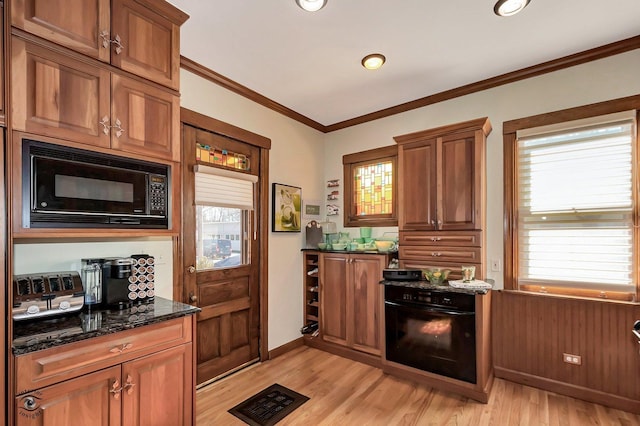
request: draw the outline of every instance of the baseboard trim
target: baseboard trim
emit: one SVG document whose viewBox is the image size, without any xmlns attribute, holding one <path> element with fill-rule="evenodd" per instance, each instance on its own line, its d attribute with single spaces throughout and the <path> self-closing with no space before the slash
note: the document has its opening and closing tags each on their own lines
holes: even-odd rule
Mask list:
<svg viewBox="0 0 640 426">
<path fill-rule="evenodd" d="M 599 391 L 538 376 L 499 367 L 495 366 L 494 371 L 495 377 L 553 392 L 567 396 L 625 411 L 640 414 L 640 401 Z"/>
<path fill-rule="evenodd" d="M 302 336 L 296 339 L 269 351 L 268 355 L 268 359 L 271 360 L 278 357 L 283 355 L 295 349 L 304 345 L 304 340 Z"/>
</svg>

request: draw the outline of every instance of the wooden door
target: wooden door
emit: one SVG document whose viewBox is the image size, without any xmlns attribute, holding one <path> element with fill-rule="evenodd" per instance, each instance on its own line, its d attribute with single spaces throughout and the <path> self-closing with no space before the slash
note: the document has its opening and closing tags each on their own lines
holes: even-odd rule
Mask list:
<svg viewBox="0 0 640 426">
<path fill-rule="evenodd" d="M 112 64 L 124 70 L 177 90 L 179 89 L 180 45 L 180 24 L 186 19 L 186 15 L 173 7 L 171 13 L 178 16 L 178 21 L 169 20 L 166 13 L 162 15 L 145 7 L 133 0 L 112 0 L 112 39 L 119 38 L 121 46 L 113 43 L 111 60 Z M 163 13 L 168 11 L 168 6 L 164 5 Z"/>
<path fill-rule="evenodd" d="M 11 2 L 11 24 L 26 31 L 104 62 L 109 62 L 110 54 L 109 41 L 110 17 L 110 0 L 16 0 Z"/>
<path fill-rule="evenodd" d="M 351 293 L 349 298 L 351 301 L 349 305 L 348 322 L 352 328 L 352 334 L 349 339 L 349 345 L 355 349 L 377 355 L 381 355 L 381 338 L 380 319 L 382 304 L 379 282 L 383 279 L 382 272 L 385 267 L 386 255 L 351 255 L 350 269 L 350 277 L 353 283 L 349 287 Z"/>
<path fill-rule="evenodd" d="M 194 198 L 194 167 L 196 163 L 196 143 L 243 154 L 249 158 L 252 173 L 258 173 L 262 167 L 259 148 L 184 124 L 182 141 L 183 147 L 183 227 L 183 243 L 184 289 L 189 303 L 198 305 L 202 310 L 197 316 L 197 383 L 201 384 L 229 371 L 251 362 L 257 361 L 260 355 L 259 347 L 260 329 L 260 237 L 261 233 L 259 216 L 265 214 L 256 202 L 253 213 L 247 212 L 242 216 L 243 237 L 243 260 L 237 264 L 227 261 L 233 257 L 217 259 L 217 263 L 225 261 L 227 266 L 212 268 L 200 266 L 210 259 L 203 254 L 196 263 L 198 248 L 204 247 L 202 225 L 197 219 L 197 209 Z M 255 185 L 254 199 L 260 199 L 260 185 Z"/>
<path fill-rule="evenodd" d="M 152 426 L 189 426 L 193 424 L 193 413 L 184 407 L 192 407 L 191 400 L 193 392 L 192 373 L 192 344 L 188 343 L 122 364 L 122 415 L 123 425 Z"/>
<path fill-rule="evenodd" d="M 168 91 L 163 90 L 117 74 L 112 75 L 111 145 L 114 149 L 176 161 L 180 161 L 179 97 Z"/>
<path fill-rule="evenodd" d="M 348 260 L 350 259 L 348 254 L 332 253 L 321 253 L 320 258 L 319 270 L 320 276 L 319 282 L 320 290 L 320 334 L 324 340 L 346 346 L 348 337 L 347 330 L 348 325 L 347 322 L 347 287 L 352 284 L 348 278 L 349 267 Z"/>
<path fill-rule="evenodd" d="M 399 162 L 398 167 L 399 181 L 398 190 L 399 200 L 398 204 L 399 210 L 399 229 L 404 230 L 436 230 L 437 179 L 436 139 L 427 140 L 408 144 L 399 145 Z"/>
<path fill-rule="evenodd" d="M 480 213 L 479 197 L 476 193 L 475 177 L 478 165 L 476 161 L 474 132 L 446 136 L 441 139 L 441 162 L 442 166 L 441 177 L 441 200 L 438 214 L 439 230 L 471 230 L 476 229 L 476 218 Z"/>
<path fill-rule="evenodd" d="M 122 384 L 120 380 L 121 374 L 120 366 L 116 366 L 83 376 L 78 378 L 65 381 L 15 398 L 15 426 L 49 426 L 72 425 L 95 426 L 117 426 L 121 424 L 121 406 L 122 394 L 118 392 L 110 392 L 120 389 Z M 31 410 L 26 408 L 35 404 L 35 408 Z"/>
<path fill-rule="evenodd" d="M 12 80 L 11 89 L 13 129 L 70 140 L 89 145 L 108 148 L 110 144 L 109 128 L 110 102 L 110 73 L 103 69 L 55 52 L 44 47 L 12 37 Z"/>
</svg>

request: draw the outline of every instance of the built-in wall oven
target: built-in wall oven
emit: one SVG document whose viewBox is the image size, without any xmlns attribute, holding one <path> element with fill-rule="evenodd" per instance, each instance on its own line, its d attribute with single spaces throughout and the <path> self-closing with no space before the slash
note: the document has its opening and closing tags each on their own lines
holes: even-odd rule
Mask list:
<svg viewBox="0 0 640 426">
<path fill-rule="evenodd" d="M 391 284 L 385 286 L 385 308 L 386 360 L 471 383 L 476 384 L 475 298 L 473 294 L 443 291 Z"/>
</svg>

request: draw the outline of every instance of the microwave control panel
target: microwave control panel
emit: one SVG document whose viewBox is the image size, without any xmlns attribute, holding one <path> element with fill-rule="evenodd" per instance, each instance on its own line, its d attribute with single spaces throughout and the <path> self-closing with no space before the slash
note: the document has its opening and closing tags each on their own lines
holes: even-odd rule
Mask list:
<svg viewBox="0 0 640 426">
<path fill-rule="evenodd" d="M 168 195 L 167 190 L 167 176 L 153 175 L 153 174 L 149 176 L 149 211 L 150 215 L 155 215 L 166 216 Z"/>
</svg>

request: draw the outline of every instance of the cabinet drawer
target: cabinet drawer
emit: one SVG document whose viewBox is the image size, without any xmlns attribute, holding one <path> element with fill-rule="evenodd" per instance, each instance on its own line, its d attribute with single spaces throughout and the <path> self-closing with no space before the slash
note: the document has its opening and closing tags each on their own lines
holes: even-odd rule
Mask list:
<svg viewBox="0 0 640 426">
<path fill-rule="evenodd" d="M 436 268 L 447 269 L 451 271 L 448 277 L 449 280 L 458 280 L 462 279 L 461 265 L 457 263 L 451 263 L 438 261 L 422 260 L 399 260 L 399 268 L 418 269 L 427 269 Z M 476 266 L 476 279 L 484 279 L 483 265 L 480 263 L 469 263 L 464 266 Z"/>
<path fill-rule="evenodd" d="M 399 249 L 399 259 L 413 259 L 427 261 L 448 261 L 455 262 L 478 263 L 482 262 L 481 255 L 481 248 L 470 247 L 420 246 L 401 246 Z"/>
<path fill-rule="evenodd" d="M 482 244 L 482 235 L 481 231 L 406 231 L 401 231 L 399 242 L 400 246 L 405 245 L 413 245 L 456 246 L 467 246 L 480 247 Z"/>
<path fill-rule="evenodd" d="M 186 343 L 192 341 L 192 316 L 187 316 L 116 333 L 110 335 L 97 337 L 61 346 L 17 356 L 15 360 L 16 368 L 16 394 L 20 394 L 30 390 L 36 389 L 114 365 L 167 348 Z"/>
</svg>

